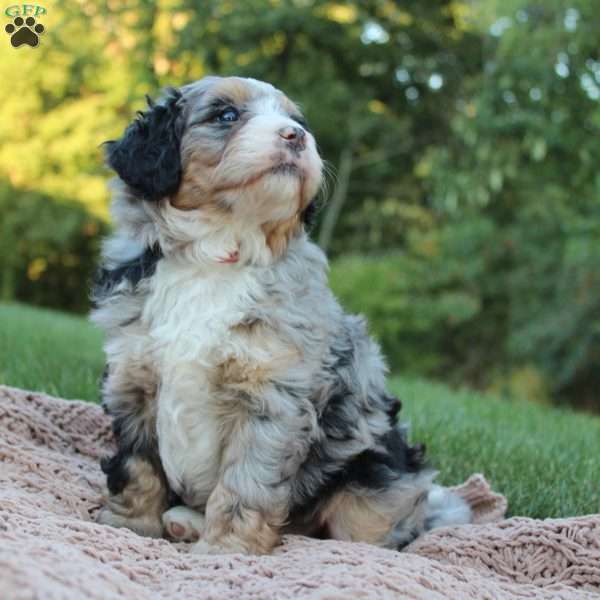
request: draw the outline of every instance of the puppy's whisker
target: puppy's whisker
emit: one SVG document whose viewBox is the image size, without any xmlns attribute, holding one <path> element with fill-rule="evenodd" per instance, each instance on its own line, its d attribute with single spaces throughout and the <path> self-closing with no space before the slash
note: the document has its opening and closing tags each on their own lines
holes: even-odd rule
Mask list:
<svg viewBox="0 0 600 600">
<path fill-rule="evenodd" d="M 327 161 L 323 161 L 322 172 L 322 182 L 314 201 L 316 204 L 316 214 L 318 214 L 323 207 L 329 200 L 330 194 L 335 187 L 335 183 L 337 178 L 334 166 Z"/>
</svg>

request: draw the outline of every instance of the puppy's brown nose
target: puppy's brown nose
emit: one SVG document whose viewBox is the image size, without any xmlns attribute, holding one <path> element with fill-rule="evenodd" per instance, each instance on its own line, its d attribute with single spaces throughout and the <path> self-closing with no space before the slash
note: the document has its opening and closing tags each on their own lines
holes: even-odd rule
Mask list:
<svg viewBox="0 0 600 600">
<path fill-rule="evenodd" d="M 289 146 L 295 150 L 300 150 L 304 149 L 305 145 L 305 140 L 306 134 L 304 130 L 300 127 L 291 126 L 287 126 L 278 130 L 279 135 Z"/>
</svg>

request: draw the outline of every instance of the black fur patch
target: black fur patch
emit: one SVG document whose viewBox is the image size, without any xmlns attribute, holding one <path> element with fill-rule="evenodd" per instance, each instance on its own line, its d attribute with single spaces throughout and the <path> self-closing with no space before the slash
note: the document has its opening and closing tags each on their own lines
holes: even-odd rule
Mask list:
<svg viewBox="0 0 600 600">
<path fill-rule="evenodd" d="M 307 230 L 311 230 L 315 223 L 317 211 L 316 200 L 312 200 L 301 213 L 301 219 Z"/>
<path fill-rule="evenodd" d="M 327 438 L 338 442 L 345 441 L 350 441 L 355 438 L 357 424 L 355 419 L 349 417 L 356 415 L 356 410 L 351 400 L 347 400 L 350 393 L 345 385 L 340 384 L 339 389 L 331 395 L 324 409 L 320 419 L 320 425 Z"/>
<path fill-rule="evenodd" d="M 319 425 L 325 437 L 314 442 L 298 474 L 291 519 L 303 521 L 315 514 L 319 507 L 337 492 L 346 487 L 355 487 L 370 490 L 384 490 L 406 474 L 419 472 L 424 467 L 424 445 L 409 446 L 398 423 L 398 415 L 402 404 L 396 397 L 381 390 L 373 390 L 364 403 L 355 397 L 351 382 L 356 356 L 356 351 L 351 333 L 346 332 L 346 336 L 339 336 L 331 350 L 331 362 L 328 368 L 337 381 L 319 418 Z M 386 414 L 389 424 L 389 430 L 377 440 L 378 449 L 368 449 L 349 457 L 341 464 L 338 457 L 344 454 L 344 448 L 351 444 L 358 434 L 357 428 L 360 421 L 379 412 Z"/>
<path fill-rule="evenodd" d="M 130 481 L 130 474 L 127 467 L 127 461 L 132 457 L 143 460 L 150 464 L 168 492 L 168 502 L 170 506 L 180 503 L 180 498 L 168 487 L 168 483 L 160 459 L 157 446 L 153 444 L 145 448 L 139 448 L 134 452 L 131 446 L 123 445 L 113 457 L 103 457 L 100 462 L 101 469 L 107 477 L 107 487 L 112 495 L 118 495 L 126 488 Z"/>
<path fill-rule="evenodd" d="M 396 550 L 400 551 L 418 538 L 421 533 L 418 529 L 414 528 L 406 532 L 404 539 L 396 545 Z M 427 529 L 425 526 L 425 530 Z"/>
<path fill-rule="evenodd" d="M 391 426 L 395 426 L 398 422 L 398 416 L 400 411 L 402 407 L 402 403 L 397 397 L 390 395 L 386 395 L 385 398 L 387 408 L 386 409 Z"/>
<path fill-rule="evenodd" d="M 327 436 L 327 440 L 314 443 L 299 474 L 299 480 L 301 484 L 303 473 L 310 480 L 317 480 L 321 483 L 316 489 L 304 490 L 299 486 L 296 491 L 296 503 L 289 516 L 292 522 L 303 521 L 315 514 L 321 506 L 337 492 L 346 487 L 356 487 L 373 490 L 384 490 L 405 474 L 419 472 L 425 465 L 424 460 L 425 448 L 421 443 L 411 447 L 407 443 L 401 430 L 395 425 L 377 441 L 384 451 L 368 449 L 352 457 L 342 465 L 335 465 L 328 451 L 331 444 L 343 443 L 352 438 L 352 423 L 343 423 L 342 413 L 344 406 L 341 396 L 333 396 L 334 402 L 321 420 L 321 425 Z"/>
<path fill-rule="evenodd" d="M 182 96 L 180 92 L 171 88 L 162 102 L 157 105 L 147 98 L 149 110 L 138 113 L 138 118 L 129 125 L 120 140 L 106 142 L 107 163 L 135 193 L 145 200 L 155 201 L 175 193 L 179 187 L 182 173 L 180 146 L 183 129 L 183 123 L 181 118 Z"/>
<path fill-rule="evenodd" d="M 112 424 L 112 431 L 118 447 L 117 453 L 113 456 L 101 458 L 101 468 L 107 477 L 107 486 L 112 495 L 120 494 L 130 482 L 130 474 L 127 467 L 127 461 L 133 457 L 143 460 L 150 464 L 161 479 L 166 490 L 168 486 L 159 455 L 157 438 L 153 435 L 132 436 L 131 432 L 136 430 L 131 423 L 138 423 L 144 419 L 140 412 L 145 397 L 142 391 L 133 389 L 130 393 L 138 393 L 140 403 L 130 402 L 130 410 L 126 412 L 120 411 L 113 412 L 108 408 L 107 403 L 103 403 L 106 412 L 113 417 Z M 146 428 L 152 427 L 152 423 L 145 423 Z"/>
<path fill-rule="evenodd" d="M 100 463 L 102 472 L 107 476 L 107 486 L 111 494 L 116 495 L 122 492 L 125 488 L 129 480 L 129 475 L 126 466 L 126 461 L 132 454 L 120 451 L 113 456 L 102 458 Z"/>
<path fill-rule="evenodd" d="M 162 252 L 159 246 L 154 246 L 146 249 L 141 255 L 123 263 L 114 269 L 101 268 L 98 272 L 93 286 L 92 297 L 97 301 L 109 296 L 119 283 L 125 279 L 133 286 L 136 286 L 142 279 L 150 277 L 154 274 L 158 262 L 163 256 Z"/>
</svg>

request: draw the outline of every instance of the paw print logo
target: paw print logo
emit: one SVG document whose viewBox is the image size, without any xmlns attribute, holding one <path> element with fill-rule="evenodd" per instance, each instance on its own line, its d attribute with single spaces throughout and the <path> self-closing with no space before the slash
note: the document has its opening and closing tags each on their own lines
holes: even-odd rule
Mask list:
<svg viewBox="0 0 600 600">
<path fill-rule="evenodd" d="M 35 18 L 30 16 L 25 19 L 19 16 L 14 19 L 12 24 L 7 24 L 5 28 L 6 33 L 10 35 L 11 45 L 16 48 L 23 45 L 28 45 L 32 47 L 38 46 L 39 42 L 39 35 L 43 34 L 45 27 L 41 24 L 36 24 Z"/>
</svg>

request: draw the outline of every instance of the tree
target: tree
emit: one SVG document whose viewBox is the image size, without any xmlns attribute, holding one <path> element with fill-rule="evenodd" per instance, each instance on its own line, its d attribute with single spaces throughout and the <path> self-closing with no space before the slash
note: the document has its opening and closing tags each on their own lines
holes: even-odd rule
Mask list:
<svg viewBox="0 0 600 600">
<path fill-rule="evenodd" d="M 529 364 L 543 374 L 555 396 L 572 398 L 583 404 L 598 403 L 599 375 L 596 367 L 600 353 L 600 281 L 597 270 L 599 253 L 600 180 L 597 175 L 598 138 L 600 123 L 600 66 L 597 42 L 597 16 L 592 2 L 544 3 L 518 2 L 511 10 L 482 17 L 481 26 L 489 26 L 491 34 L 486 40 L 483 72 L 466 83 L 464 96 L 452 121 L 452 135 L 445 147 L 432 147 L 426 159 L 430 196 L 448 231 L 464 232 L 466 223 L 487 223 L 489 232 L 465 260 L 472 262 L 484 255 L 489 264 L 475 284 L 483 309 L 451 343 L 476 372 L 510 374 Z"/>
</svg>

